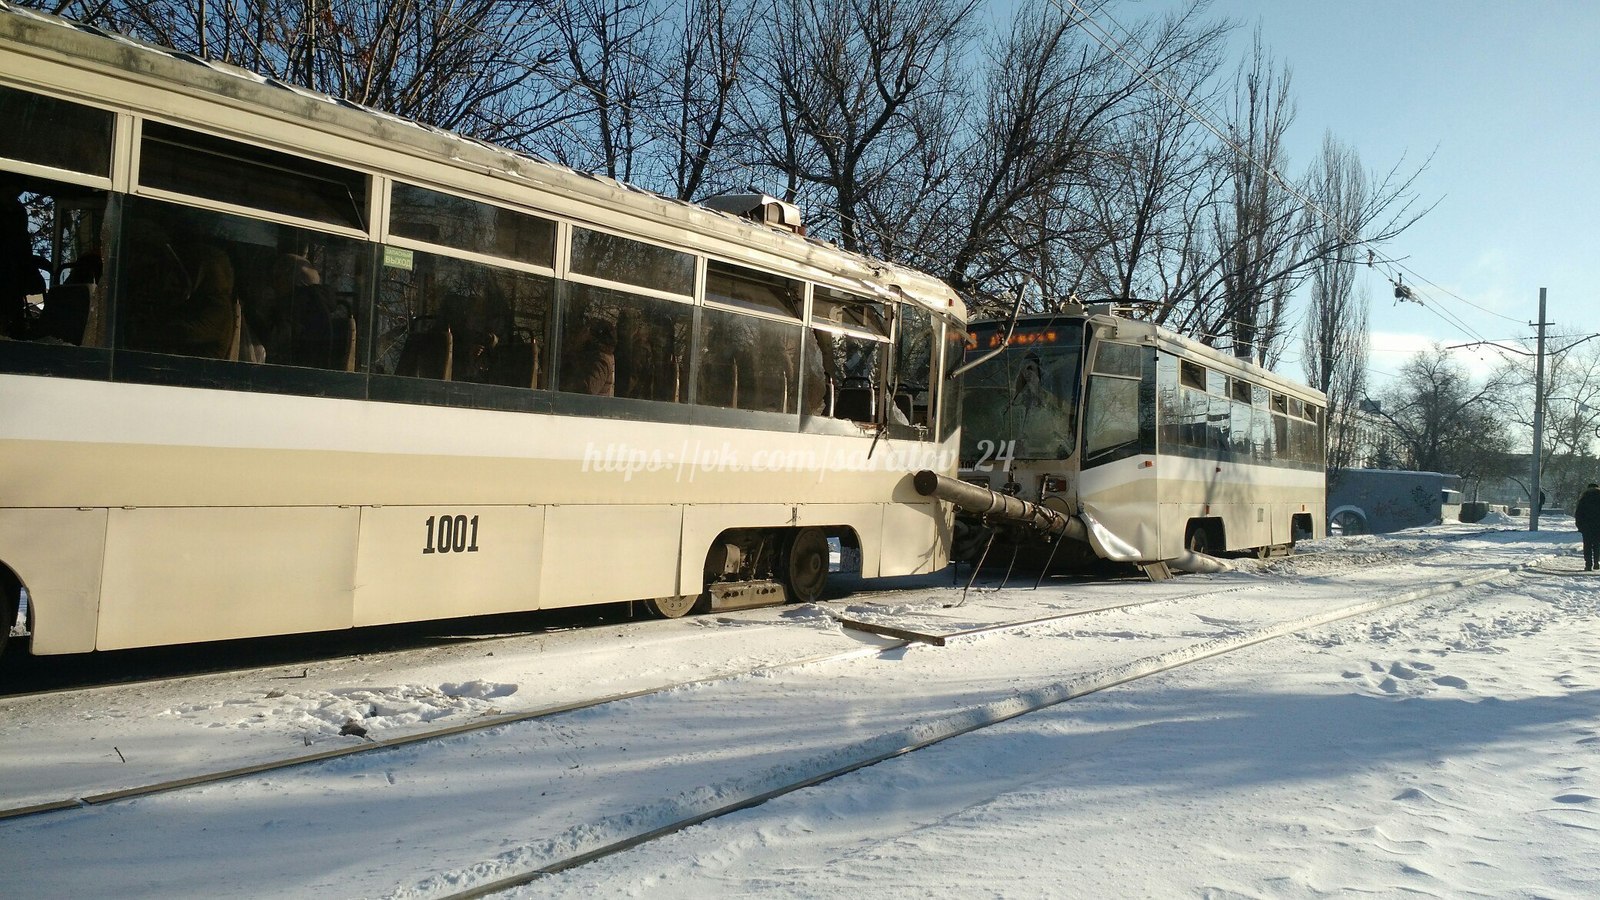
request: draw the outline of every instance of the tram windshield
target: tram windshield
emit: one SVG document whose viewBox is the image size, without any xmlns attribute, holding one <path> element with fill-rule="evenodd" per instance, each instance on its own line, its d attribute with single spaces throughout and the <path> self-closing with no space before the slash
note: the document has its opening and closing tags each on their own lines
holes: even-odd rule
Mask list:
<svg viewBox="0 0 1600 900">
<path fill-rule="evenodd" d="M 1071 455 L 1075 443 L 1084 322 L 1079 318 L 1018 323 L 1005 351 L 962 376 L 962 458 L 966 463 L 1005 448 L 1016 458 L 1064 459 Z M 966 360 L 970 362 L 991 352 L 1005 336 L 1005 323 L 980 323 L 969 327 Z"/>
</svg>

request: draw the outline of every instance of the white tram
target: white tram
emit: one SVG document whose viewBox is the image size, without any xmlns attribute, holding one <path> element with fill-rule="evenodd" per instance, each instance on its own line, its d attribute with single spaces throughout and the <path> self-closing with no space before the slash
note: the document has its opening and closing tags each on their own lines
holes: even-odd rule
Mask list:
<svg viewBox="0 0 1600 900">
<path fill-rule="evenodd" d="M 662 614 L 817 596 L 827 575 L 829 540 L 857 549 L 865 577 L 931 572 L 947 565 L 952 516 L 911 488 L 909 473 L 932 465 L 954 474 L 956 414 L 942 375 L 958 363 L 965 334 L 963 302 L 937 279 L 803 238 L 793 207 L 759 195 L 695 207 L 242 72 L 0 3 L 0 259 L 0 438 L 0 637 L 25 591 L 31 652 L 53 654 L 215 640 L 638 599 Z"/>
<path fill-rule="evenodd" d="M 1325 518 L 1324 396 L 1320 392 L 1151 324 L 1121 316 L 1109 305 L 1073 306 L 1058 314 L 1021 317 L 1008 335 L 1007 322 L 974 323 L 969 330 L 967 359 L 978 364 L 963 376 L 962 480 L 1032 503 L 1076 522 L 1059 548 L 1034 545 L 1068 567 L 1106 560 L 1143 564 L 1149 569 L 1198 554 L 1287 552 L 1297 540 L 1322 536 Z M 980 528 L 964 529 L 964 545 L 989 535 Z M 963 556 L 979 552 L 963 545 Z"/>
</svg>

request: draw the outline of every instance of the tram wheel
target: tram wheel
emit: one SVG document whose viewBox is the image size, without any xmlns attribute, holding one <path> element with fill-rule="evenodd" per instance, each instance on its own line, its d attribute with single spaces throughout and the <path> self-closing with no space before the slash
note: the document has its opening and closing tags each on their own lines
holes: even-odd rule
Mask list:
<svg viewBox="0 0 1600 900">
<path fill-rule="evenodd" d="M 659 617 L 668 619 L 682 617 L 694 610 L 701 598 L 697 595 L 684 595 L 660 598 L 648 599 L 644 602 L 649 612 Z"/>
<path fill-rule="evenodd" d="M 1194 553 L 1204 555 L 1213 555 L 1214 551 L 1211 530 L 1205 523 L 1196 523 L 1191 525 L 1186 542 L 1187 549 Z"/>
<path fill-rule="evenodd" d="M 11 632 L 17 621 L 21 599 L 21 583 L 2 566 L 0 566 L 0 656 L 3 656 Z"/>
<path fill-rule="evenodd" d="M 825 534 L 820 528 L 803 528 L 794 534 L 788 545 L 785 556 L 784 579 L 792 602 L 813 602 L 820 599 L 826 586 L 829 569 L 828 561 L 829 545 Z"/>
</svg>

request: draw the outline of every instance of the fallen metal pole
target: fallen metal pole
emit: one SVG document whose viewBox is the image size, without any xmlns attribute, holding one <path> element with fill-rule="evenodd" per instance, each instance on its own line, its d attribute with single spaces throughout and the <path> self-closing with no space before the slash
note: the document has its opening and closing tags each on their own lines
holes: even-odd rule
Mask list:
<svg viewBox="0 0 1600 900">
<path fill-rule="evenodd" d="M 1087 530 L 1081 521 L 1064 513 L 1039 504 L 995 492 L 987 488 L 971 484 L 928 470 L 923 470 L 914 475 L 914 486 L 920 495 L 932 496 L 989 520 L 997 519 L 1025 524 L 1047 535 L 1061 534 L 1076 540 L 1087 540 Z"/>
</svg>

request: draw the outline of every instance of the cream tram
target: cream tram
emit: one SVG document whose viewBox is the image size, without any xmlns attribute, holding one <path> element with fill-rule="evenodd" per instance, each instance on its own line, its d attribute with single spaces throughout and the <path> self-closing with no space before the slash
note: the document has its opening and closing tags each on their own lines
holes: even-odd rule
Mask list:
<svg viewBox="0 0 1600 900">
<path fill-rule="evenodd" d="M 974 366 L 962 376 L 961 480 L 993 492 L 966 505 L 1001 512 L 1001 500 L 1030 514 L 1010 518 L 1043 527 L 1002 527 L 1014 548 L 1048 553 L 1067 568 L 1108 560 L 1140 564 L 1156 575 L 1170 563 L 1196 563 L 1195 557 L 1245 552 L 1261 555 L 1289 551 L 1297 540 L 1322 536 L 1325 504 L 1324 399 L 1322 393 L 1148 323 L 1117 314 L 1111 305 L 1071 305 L 1060 314 L 1025 316 L 1013 323 L 975 322 L 970 328 L 966 355 Z M 962 555 L 975 556 L 1003 516 L 990 515 L 988 524 L 970 516 L 963 521 Z"/>
<path fill-rule="evenodd" d="M 639 599 L 661 614 L 817 597 L 828 574 L 830 543 L 854 549 L 865 577 L 934 572 L 948 562 L 952 516 L 912 488 L 910 473 L 931 466 L 955 473 L 957 418 L 943 375 L 961 361 L 964 304 L 939 280 L 804 237 L 793 207 L 759 194 L 688 205 L 189 56 L 0 3 L 0 207 L 4 224 L 0 298 L 0 637 L 25 596 L 28 649 L 45 655 L 312 631 Z"/>
</svg>

